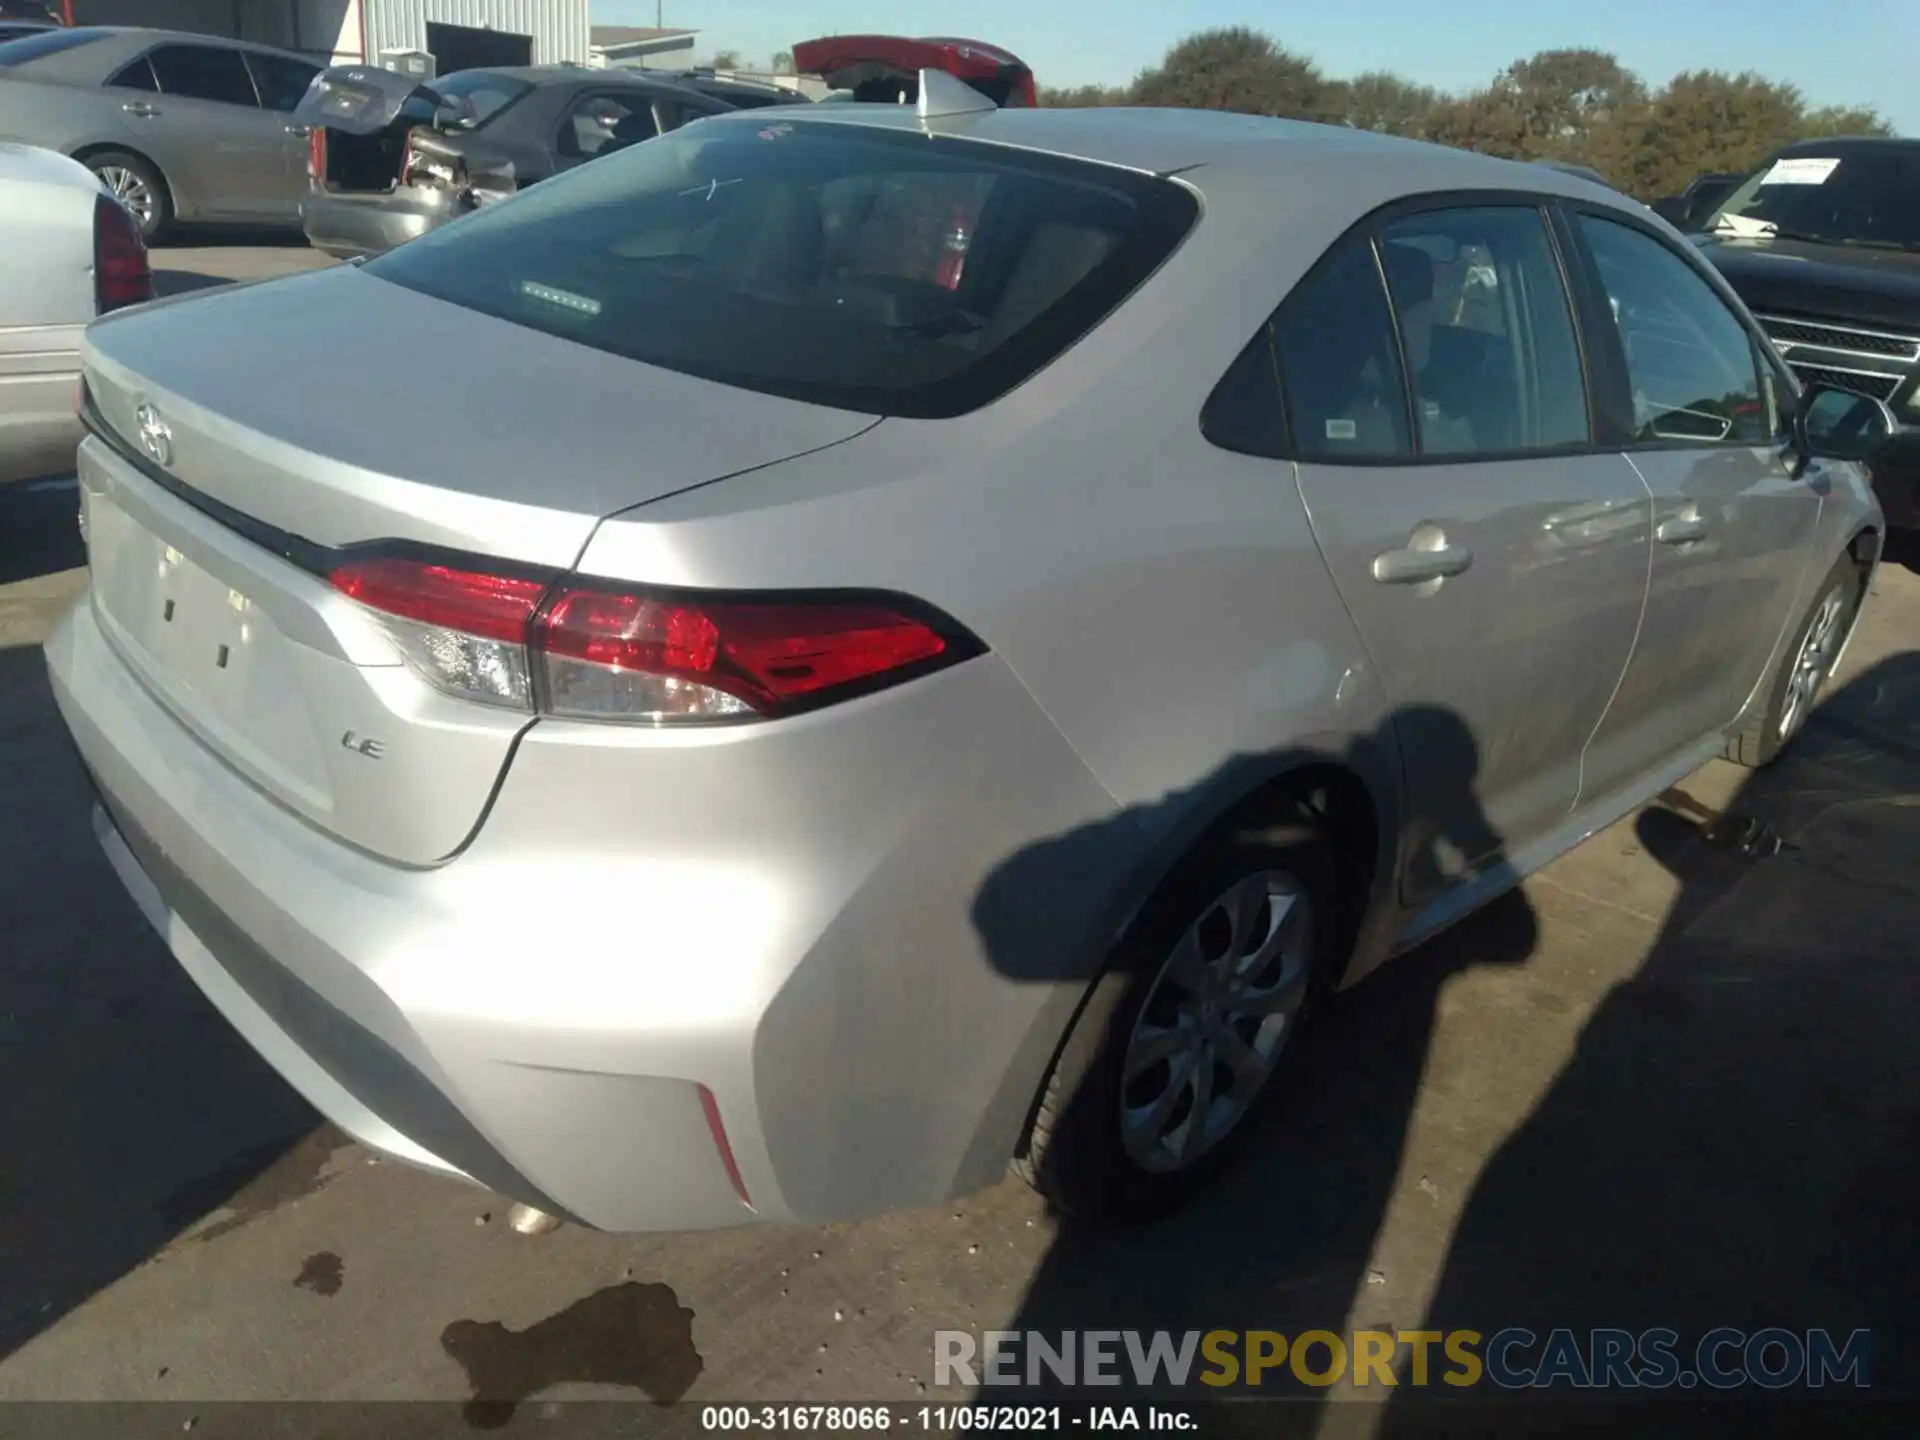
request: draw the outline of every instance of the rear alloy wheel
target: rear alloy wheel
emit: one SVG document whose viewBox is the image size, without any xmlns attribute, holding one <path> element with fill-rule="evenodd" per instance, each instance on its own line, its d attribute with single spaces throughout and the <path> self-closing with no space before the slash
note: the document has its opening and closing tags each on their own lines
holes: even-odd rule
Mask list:
<svg viewBox="0 0 1920 1440">
<path fill-rule="evenodd" d="M 166 185 L 156 169 L 142 157 L 126 151 L 98 151 L 84 162 L 98 176 L 111 194 L 131 215 L 139 227 L 143 241 L 152 244 L 165 229 L 171 218 L 171 206 Z"/>
<path fill-rule="evenodd" d="M 1826 578 L 1788 648 L 1773 679 L 1766 704 L 1729 742 L 1726 757 L 1751 768 L 1762 766 L 1774 759 L 1804 726 L 1836 664 L 1850 632 L 1860 602 L 1862 583 L 1859 568 L 1850 556 L 1842 558 Z"/>
<path fill-rule="evenodd" d="M 1092 991 L 1060 1054 L 1037 1109 L 1027 1150 L 1014 1167 L 1063 1211 L 1094 1219 L 1138 1220 L 1171 1211 L 1213 1181 L 1275 1085 L 1285 1051 L 1328 972 L 1334 896 L 1329 855 L 1316 827 L 1304 815 L 1299 822 L 1239 834 L 1210 846 L 1165 888 Z"/>
</svg>

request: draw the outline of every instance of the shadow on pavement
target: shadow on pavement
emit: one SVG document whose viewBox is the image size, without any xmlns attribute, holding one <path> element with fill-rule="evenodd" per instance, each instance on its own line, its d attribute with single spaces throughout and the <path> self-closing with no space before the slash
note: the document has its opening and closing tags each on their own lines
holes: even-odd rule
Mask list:
<svg viewBox="0 0 1920 1440">
<path fill-rule="evenodd" d="M 1195 1205 L 1151 1226 L 1110 1231 L 1065 1219 L 1008 1330 L 1334 1331 L 1532 1330 L 1673 1327 L 1683 1368 L 1711 1329 L 1827 1328 L 1843 1346 L 1855 1328 L 1872 1329 L 1872 1389 L 1613 1392 L 1642 1405 L 1622 1412 L 1565 1383 L 1550 1391 L 1446 1386 L 1438 1348 L 1427 1388 L 1410 1386 L 1409 1345 L 1399 1346 L 1395 1390 L 1310 1389 L 1277 1369 L 1284 1404 L 1240 1411 L 1236 1434 L 1332 1433 L 1384 1424 L 1387 1433 L 1641 1433 L 1675 1409 L 1685 1433 L 1742 1428 L 1754 1402 L 1821 1401 L 1814 1428 L 1837 1422 L 1831 1403 L 1916 1394 L 1915 1277 L 1920 1275 L 1920 950 L 1920 653 L 1879 663 L 1831 696 L 1785 761 L 1752 777 L 1723 815 L 1674 790 L 1636 822 L 1642 844 L 1684 887 L 1643 965 L 1598 1004 L 1563 1070 L 1476 1178 L 1450 1239 L 1440 1220 L 1431 1247 L 1446 1258 L 1425 1317 L 1396 1308 L 1369 1265 L 1402 1176 L 1410 1119 L 1428 1074 L 1435 1024 L 1449 980 L 1476 966 L 1522 966 L 1534 953 L 1538 922 L 1522 894 L 1509 896 L 1326 1004 L 1283 1055 L 1273 1104 L 1223 1184 Z M 1499 990 L 1514 1001 L 1514 1026 L 1554 998 L 1539 977 Z M 1070 862 L 1073 836 L 1046 845 L 1049 866 Z M 981 1390 L 981 1399 L 1042 1397 L 1041 1388 Z M 1538 1344 L 1507 1352 L 1515 1367 L 1539 1364 Z M 1484 1084 L 1499 1085 L 1498 1057 L 1478 1060 Z M 1183 1402 L 1233 1394 L 1189 1383 Z M 1879 1417 L 1849 1406 L 1850 1430 Z"/>
<path fill-rule="evenodd" d="M 217 276 L 195 271 L 155 267 L 153 274 L 155 293 L 157 297 L 165 297 L 225 286 L 233 282 L 230 277 Z"/>
<path fill-rule="evenodd" d="M 1842 1347 L 1856 1328 L 1870 1330 L 1870 1392 L 1842 1382 L 1825 1390 L 1830 1399 L 1920 1399 L 1920 1202 L 1920 885 L 1920 652 L 1879 662 L 1829 697 L 1785 761 L 1751 776 L 1728 811 L 1736 825 L 1677 790 L 1637 819 L 1640 842 L 1684 887 L 1645 963 L 1601 1002 L 1550 1092 L 1486 1165 L 1461 1217 L 1425 1328 L 1529 1329 L 1540 1339 L 1510 1352 L 1516 1370 L 1539 1366 L 1551 1330 L 1673 1328 L 1682 1371 L 1696 1370 L 1695 1343 L 1718 1326 L 1751 1332 L 1828 1330 Z M 1791 1375 L 1778 1391 L 1750 1386 L 1722 1402 L 1809 1400 L 1785 1341 L 1759 1363 Z M 1420 1433 L 1430 1400 L 1402 1391 L 1384 1434 Z M 1564 1402 L 1576 1393 L 1564 1379 L 1549 1393 Z M 1740 1363 L 1737 1346 L 1714 1357 L 1724 1366 Z"/>
<path fill-rule="evenodd" d="M 313 1113 L 220 1018 L 179 968 L 112 874 L 91 833 L 89 792 L 56 712 L 38 645 L 0 649 L 0 795 L 5 795 L 7 821 L 0 838 L 0 1095 L 7 1096 L 0 1145 L 0 1357 L 4 1357 L 92 1294 L 152 1257 L 189 1224 L 224 1206 L 241 1220 L 316 1182 L 332 1145 Z"/>
<path fill-rule="evenodd" d="M 1539 921 L 1524 894 L 1516 890 L 1351 991 L 1319 996 L 1316 1014 L 1280 1055 L 1265 1108 L 1249 1119 L 1254 1131 L 1219 1186 L 1185 1209 L 1149 1226 L 1108 1228 L 1061 1217 L 1061 1227 L 1008 1329 L 1049 1332 L 1088 1329 L 1196 1331 L 1338 1329 L 1354 1297 L 1366 1295 L 1368 1261 L 1395 1185 L 1443 990 L 1451 978 L 1475 967 L 1521 967 L 1536 948 Z M 1456 780 L 1455 793 L 1435 800 L 1433 814 L 1409 816 L 1410 831 L 1443 838 L 1461 853 L 1501 864 L 1500 843 L 1474 797 L 1478 750 L 1462 722 L 1449 712 L 1425 709 L 1400 713 L 1372 744 L 1392 758 L 1397 736 L 1417 735 L 1424 752 L 1446 755 L 1440 771 Z M 1071 875 L 1077 853 L 1098 851 L 1098 825 L 1018 854 L 990 879 L 985 893 L 1044 894 L 1046 874 Z M 998 965 L 1013 951 L 1013 906 L 979 903 L 975 921 Z M 1259 1410 L 1261 1434 L 1311 1430 L 1315 1406 L 1305 1403 Z M 1101 1104 L 1084 1091 L 1066 1100 L 1067 1113 Z M 1182 1398 L 1212 1398 L 1227 1394 L 1194 1385 Z M 1044 1378 L 1022 1398 L 1044 1396 L 1050 1383 Z M 999 1401 L 1010 1392 L 993 1389 L 982 1396 Z"/>
<path fill-rule="evenodd" d="M 171 249 L 211 247 L 264 249 L 285 248 L 308 249 L 308 242 L 302 229 L 297 226 L 282 228 L 215 225 L 178 226 L 155 247 L 156 252 L 162 254 Z"/>
<path fill-rule="evenodd" d="M 72 483 L 58 480 L 19 481 L 0 487 L 0 586 L 76 568 L 86 565 L 85 546 L 78 527 L 78 490 Z"/>
<path fill-rule="evenodd" d="M 1910 571 L 1920 574 L 1920 532 L 1897 530 L 1891 530 L 1887 539 L 1883 559 L 1900 564 Z"/>
</svg>

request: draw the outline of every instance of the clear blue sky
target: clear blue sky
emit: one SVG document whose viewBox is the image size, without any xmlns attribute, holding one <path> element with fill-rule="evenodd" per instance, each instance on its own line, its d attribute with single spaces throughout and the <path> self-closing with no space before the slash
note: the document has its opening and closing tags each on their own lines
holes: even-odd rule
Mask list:
<svg viewBox="0 0 1920 1440">
<path fill-rule="evenodd" d="M 1920 135 L 1920 7 L 1901 0 L 1466 0 L 1450 5 L 1424 0 L 1317 0 L 1286 6 L 1254 0 L 1189 0 L 1184 6 L 1145 0 L 827 0 L 801 5 L 764 0 L 663 0 L 666 25 L 701 30 L 700 55 L 731 48 L 760 66 L 797 40 L 828 33 L 961 34 L 1006 46 L 1031 64 L 1043 86 L 1122 82 L 1159 57 L 1172 42 L 1199 28 L 1242 23 L 1267 31 L 1337 76 L 1384 68 L 1448 90 L 1474 87 L 1510 61 L 1548 48 L 1591 47 L 1609 50 L 1655 85 L 1686 68 L 1748 69 L 1799 84 L 1814 103 L 1874 103 L 1905 134 Z M 656 0 L 590 0 L 595 23 L 652 25 Z"/>
</svg>

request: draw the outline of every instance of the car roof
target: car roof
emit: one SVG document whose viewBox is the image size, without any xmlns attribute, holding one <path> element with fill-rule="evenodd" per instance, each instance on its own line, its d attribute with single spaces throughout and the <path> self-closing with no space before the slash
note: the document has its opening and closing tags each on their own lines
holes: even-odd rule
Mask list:
<svg viewBox="0 0 1920 1440">
<path fill-rule="evenodd" d="M 1920 139 L 1896 136 L 1836 136 L 1826 138 L 1805 140 L 1788 144 L 1775 153 L 1781 155 L 1816 155 L 1855 150 L 1891 150 L 1920 148 Z"/>
<path fill-rule="evenodd" d="M 606 85 L 627 84 L 667 90 L 681 89 L 672 75 L 654 75 L 624 67 L 609 66 L 601 68 L 572 64 L 548 64 L 550 65 L 473 67 L 436 78 L 451 78 L 452 74 L 497 76 L 540 87 L 564 83 Z"/>
<path fill-rule="evenodd" d="M 925 122 L 934 133 L 1041 152 L 1160 175 L 1211 172 L 1210 180 L 1227 176 L 1269 192 L 1297 179 L 1319 185 L 1350 167 L 1366 175 L 1347 187 L 1357 196 L 1384 189 L 1378 204 L 1393 195 L 1464 190 L 1524 191 L 1592 200 L 1601 188 L 1576 175 L 1538 164 L 1514 161 L 1351 128 L 1229 112 L 1193 109 L 1009 107 Z M 915 106 L 853 103 L 822 106 L 816 102 L 716 116 L 702 124 L 766 124 L 770 116 L 909 132 L 923 128 Z M 1301 195 L 1317 194 L 1303 185 Z"/>
<path fill-rule="evenodd" d="M 260 53 L 274 54 L 318 65 L 311 57 L 278 47 L 228 37 L 159 28 L 113 25 L 84 25 L 71 27 L 50 27 L 62 33 L 75 35 L 90 34 L 108 40 L 121 42 L 117 49 L 128 49 L 138 45 L 165 43 L 185 43 L 208 44 Z M 84 56 L 95 47 L 86 45 L 54 52 L 44 57 L 47 61 Z"/>
</svg>

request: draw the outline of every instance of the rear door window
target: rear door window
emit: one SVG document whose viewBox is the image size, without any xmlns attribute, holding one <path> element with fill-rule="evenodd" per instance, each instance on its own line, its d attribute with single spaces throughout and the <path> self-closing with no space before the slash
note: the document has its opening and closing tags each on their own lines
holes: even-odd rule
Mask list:
<svg viewBox="0 0 1920 1440">
<path fill-rule="evenodd" d="M 1537 208 L 1513 206 L 1419 213 L 1382 228 L 1379 249 L 1395 307 L 1413 398 L 1421 455 L 1457 456 L 1575 448 L 1589 440 L 1585 382 L 1570 301 L 1543 215 Z"/>
<path fill-rule="evenodd" d="M 206 45 L 172 44 L 157 47 L 149 56 L 162 93 L 252 108 L 258 108 L 258 99 L 246 64 L 238 50 Z"/>
<path fill-rule="evenodd" d="M 483 211 L 365 264 L 362 273 L 592 347 L 729 384 L 866 413 L 937 418 L 975 409 L 1026 378 L 1096 326 L 1182 240 L 1198 214 L 1191 192 L 1173 182 L 1113 168 L 947 138 L 745 118 L 708 120 L 575 170 L 506 205 Z"/>
<path fill-rule="evenodd" d="M 432 82 L 428 89 L 447 103 L 441 114 L 463 128 L 478 130 L 534 88 L 529 83 L 512 77 L 480 71 L 458 73 Z"/>
<path fill-rule="evenodd" d="M 262 105 L 267 109 L 290 114 L 304 97 L 319 69 L 316 65 L 276 55 L 250 52 L 245 57 L 252 74 Z"/>
<path fill-rule="evenodd" d="M 590 159 L 654 136 L 659 129 L 646 94 L 594 94 L 579 98 L 569 109 L 562 121 L 557 148 L 562 156 L 577 159 Z"/>
</svg>

